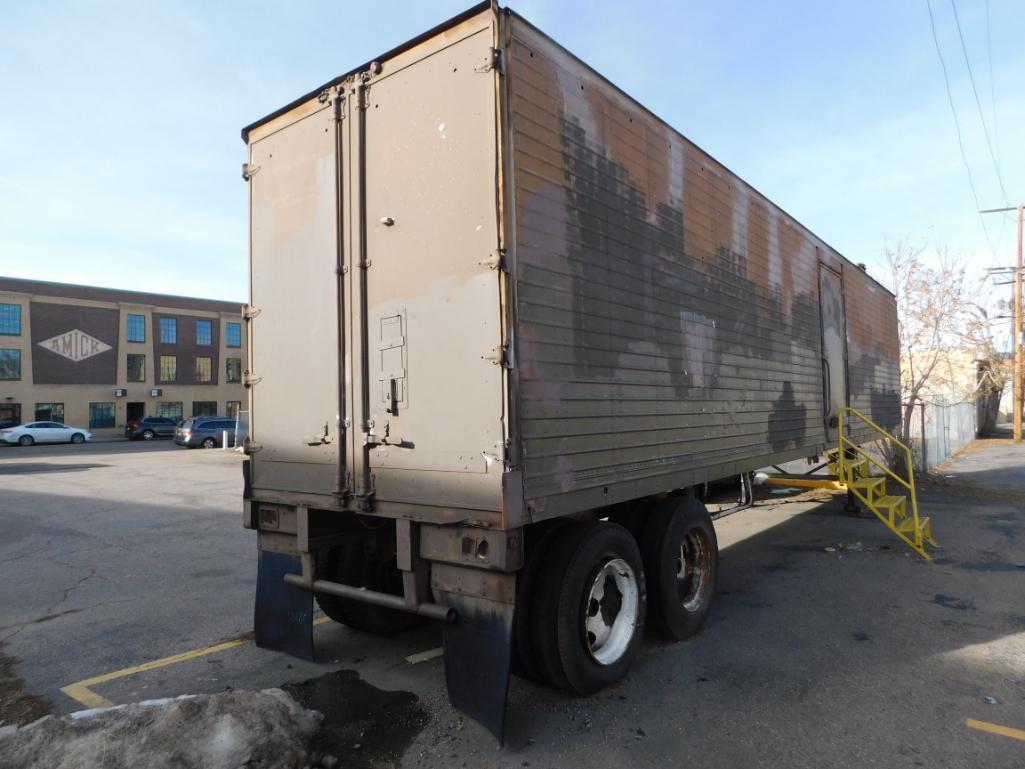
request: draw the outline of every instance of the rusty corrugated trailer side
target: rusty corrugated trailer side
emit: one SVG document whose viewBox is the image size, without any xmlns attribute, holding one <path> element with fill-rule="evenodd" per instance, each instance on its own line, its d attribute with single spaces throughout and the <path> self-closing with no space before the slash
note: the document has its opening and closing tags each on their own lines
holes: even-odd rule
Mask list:
<svg viewBox="0 0 1025 769">
<path fill-rule="evenodd" d="M 899 422 L 896 308 L 892 294 L 758 192 L 521 17 L 485 2 L 305 95 L 242 131 L 249 148 L 251 284 L 249 322 L 251 424 L 246 446 L 244 524 L 258 532 L 259 562 L 255 626 L 258 645 L 311 657 L 313 595 L 330 617 L 361 630 L 392 633 L 417 615 L 445 620 L 445 669 L 451 701 L 501 736 L 509 670 L 579 693 L 592 692 L 626 674 L 648 622 L 681 640 L 699 631 L 714 596 L 718 561 L 714 526 L 693 490 L 700 484 L 818 453 L 835 444 L 839 409 L 853 405 L 887 428 Z"/>
<path fill-rule="evenodd" d="M 516 353 L 524 495 L 534 520 L 728 475 L 818 453 L 834 442 L 828 434 L 829 410 L 824 403 L 819 287 L 821 271 L 836 271 L 847 310 L 850 402 L 884 425 L 896 424 L 898 377 L 893 296 L 730 171 L 528 23 L 513 15 L 507 28 L 507 66 L 515 207 Z"/>
</svg>

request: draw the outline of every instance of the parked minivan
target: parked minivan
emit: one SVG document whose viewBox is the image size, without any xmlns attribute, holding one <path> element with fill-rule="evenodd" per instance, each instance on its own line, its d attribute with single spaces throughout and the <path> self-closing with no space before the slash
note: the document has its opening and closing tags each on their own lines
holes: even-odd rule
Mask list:
<svg viewBox="0 0 1025 769">
<path fill-rule="evenodd" d="M 130 440 L 140 439 L 149 441 L 159 437 L 172 437 L 175 433 L 176 420 L 166 417 L 145 416 L 141 419 L 129 422 L 125 427 L 125 436 Z"/>
<path fill-rule="evenodd" d="M 220 417 L 194 417 L 184 421 L 175 431 L 174 438 L 174 443 L 191 448 L 214 448 L 222 445 L 225 430 L 229 446 L 234 445 L 236 421 L 234 418 Z"/>
</svg>

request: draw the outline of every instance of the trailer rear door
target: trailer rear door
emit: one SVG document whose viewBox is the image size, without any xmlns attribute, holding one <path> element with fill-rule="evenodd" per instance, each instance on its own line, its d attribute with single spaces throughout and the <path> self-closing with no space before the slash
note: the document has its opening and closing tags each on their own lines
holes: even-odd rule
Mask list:
<svg viewBox="0 0 1025 769">
<path fill-rule="evenodd" d="M 252 410 L 250 433 L 255 449 L 252 480 L 255 488 L 331 494 L 336 488 L 340 446 L 339 433 L 338 287 L 336 122 L 328 103 L 303 117 L 250 143 L 251 287 L 250 358 Z"/>
<path fill-rule="evenodd" d="M 354 411 L 363 418 L 368 446 L 353 445 L 358 479 L 372 487 L 377 500 L 497 510 L 504 430 L 500 273 L 493 262 L 499 246 L 496 182 L 496 74 L 491 67 L 492 30 L 489 15 L 476 30 L 461 30 L 459 40 L 447 39 L 433 52 L 406 66 L 401 61 L 370 82 L 363 95 L 363 123 L 356 113 L 352 172 L 365 175 L 366 279 L 364 304 L 354 281 L 353 328 L 363 327 L 362 339 L 354 340 L 353 381 L 361 383 L 363 404 L 354 403 Z M 360 149 L 360 131 L 365 132 L 365 147 Z M 355 354 L 357 345 L 365 346 L 365 355 Z M 359 152 L 366 152 L 360 172 Z M 361 107 L 358 90 L 354 109 Z"/>
</svg>

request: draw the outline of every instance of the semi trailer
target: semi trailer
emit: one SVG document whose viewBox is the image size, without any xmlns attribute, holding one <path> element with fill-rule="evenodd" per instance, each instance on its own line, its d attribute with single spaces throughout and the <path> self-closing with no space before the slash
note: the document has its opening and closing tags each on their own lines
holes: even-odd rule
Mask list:
<svg viewBox="0 0 1025 769">
<path fill-rule="evenodd" d="M 680 640 L 698 632 L 714 597 L 718 558 L 715 528 L 695 488 L 771 465 L 818 455 L 837 443 L 838 413 L 850 405 L 888 429 L 900 414 L 896 304 L 892 293 L 709 155 L 515 12 L 485 2 L 314 90 L 244 129 L 250 222 L 250 299 L 246 309 L 250 427 L 244 450 L 244 525 L 257 532 L 256 643 L 312 659 L 314 598 L 326 616 L 360 631 L 389 634 L 427 618 L 443 623 L 445 675 L 450 701 L 501 737 L 510 671 L 583 695 L 624 677 L 649 626 Z"/>
</svg>

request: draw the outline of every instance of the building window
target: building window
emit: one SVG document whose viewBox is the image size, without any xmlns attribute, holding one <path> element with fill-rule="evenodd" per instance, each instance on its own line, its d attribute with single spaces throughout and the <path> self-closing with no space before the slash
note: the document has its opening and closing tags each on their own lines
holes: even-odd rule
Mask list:
<svg viewBox="0 0 1025 769">
<path fill-rule="evenodd" d="M 93 402 L 89 404 L 89 428 L 111 428 L 115 426 L 115 404 L 112 402 L 105 402 L 99 403 Z"/>
<path fill-rule="evenodd" d="M 21 334 L 21 304 L 0 303 L 0 335 L 12 335 L 16 336 Z"/>
<path fill-rule="evenodd" d="M 63 423 L 64 419 L 64 403 L 35 403 L 35 414 L 34 421 L 51 421 Z"/>
<path fill-rule="evenodd" d="M 226 358 L 226 383 L 240 383 L 242 370 L 241 362 L 241 358 Z"/>
<path fill-rule="evenodd" d="M 183 416 L 183 406 L 182 402 L 158 402 L 156 406 L 156 416 L 161 417 L 169 418 L 177 422 L 181 420 Z"/>
<path fill-rule="evenodd" d="M 132 382 L 145 382 L 145 360 L 146 356 L 142 354 L 127 354 L 127 381 Z"/>
<path fill-rule="evenodd" d="M 128 314 L 126 322 L 126 340 L 129 342 L 137 342 L 142 343 L 146 341 L 145 324 L 145 316 L 137 314 Z"/>
<path fill-rule="evenodd" d="M 212 344 L 212 323 L 208 320 L 196 320 L 196 344 L 200 346 L 208 346 Z"/>
<path fill-rule="evenodd" d="M 177 318 L 160 318 L 160 342 L 166 344 L 177 344 Z"/>
<path fill-rule="evenodd" d="M 177 358 L 173 355 L 160 355 L 160 382 L 177 382 Z"/>
<path fill-rule="evenodd" d="M 241 324 L 236 322 L 228 322 L 226 325 L 226 347 L 237 348 L 241 347 Z"/>
<path fill-rule="evenodd" d="M 236 420 L 241 409 L 241 401 L 226 401 L 226 416 Z"/>
<path fill-rule="evenodd" d="M 195 363 L 195 381 L 198 383 L 209 383 L 212 379 L 212 357 L 197 357 Z"/>
<path fill-rule="evenodd" d="M 0 380 L 21 380 L 21 349 L 0 349 Z"/>
<path fill-rule="evenodd" d="M 192 405 L 192 416 L 197 417 L 212 417 L 217 415 L 217 401 L 194 401 Z"/>
<path fill-rule="evenodd" d="M 0 402 L 0 428 L 15 426 L 21 423 L 21 403 L 15 403 Z"/>
</svg>

